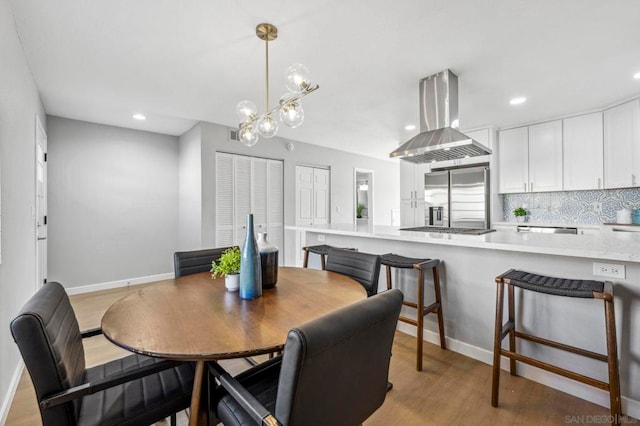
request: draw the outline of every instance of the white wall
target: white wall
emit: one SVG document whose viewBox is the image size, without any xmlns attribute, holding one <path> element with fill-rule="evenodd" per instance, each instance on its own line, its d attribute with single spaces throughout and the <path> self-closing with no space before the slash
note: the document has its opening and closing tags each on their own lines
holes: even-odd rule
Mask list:
<svg viewBox="0 0 640 426">
<path fill-rule="evenodd" d="M 35 290 L 36 273 L 35 234 L 35 220 L 33 213 L 35 206 L 35 116 L 39 116 L 42 123 L 47 123 L 41 101 L 17 36 L 10 7 L 6 0 L 0 0 L 0 55 L 2 64 L 0 68 L 0 137 L 1 233 L 2 262 L 0 266 L 0 424 L 4 423 L 8 407 L 10 394 L 14 387 L 20 356 L 9 331 L 9 322 Z"/>
<path fill-rule="evenodd" d="M 179 138 L 178 153 L 179 212 L 179 223 L 178 230 L 179 242 L 178 247 L 180 251 L 195 250 L 203 248 L 201 239 L 202 217 L 202 211 L 201 138 L 200 125 L 197 125 Z"/>
<path fill-rule="evenodd" d="M 275 159 L 284 160 L 284 197 L 285 225 L 295 225 L 295 166 L 300 164 L 327 167 L 331 168 L 331 223 L 355 223 L 355 187 L 354 168 L 368 169 L 374 171 L 374 216 L 375 224 L 391 225 L 391 208 L 399 208 L 399 166 L 397 161 L 386 161 L 277 137 L 270 139 L 262 139 L 253 147 L 246 147 L 238 142 L 228 141 L 228 128 L 215 124 L 202 122 L 201 126 L 202 144 L 202 238 L 203 246 L 213 246 L 215 239 L 215 152 L 219 151 Z M 295 242 L 295 233 L 285 230 L 285 264 L 291 265 L 295 263 L 293 249 Z M 287 150 L 286 146 L 289 141 L 296 145 L 293 151 Z"/>
<path fill-rule="evenodd" d="M 150 276 L 173 272 L 172 256 L 178 245 L 178 137 L 54 117 L 48 117 L 49 173 L 49 210 L 48 273 L 49 281 L 58 281 L 68 288 Z"/>
</svg>

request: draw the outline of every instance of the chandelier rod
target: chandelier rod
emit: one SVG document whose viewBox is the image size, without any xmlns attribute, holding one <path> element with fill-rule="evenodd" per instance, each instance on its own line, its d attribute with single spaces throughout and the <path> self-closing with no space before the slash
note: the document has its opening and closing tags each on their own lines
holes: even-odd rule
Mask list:
<svg viewBox="0 0 640 426">
<path fill-rule="evenodd" d="M 265 112 L 269 111 L 269 37 L 265 37 L 265 46 L 266 56 L 265 54 L 266 60 L 265 66 L 266 74 L 266 91 Z"/>
</svg>

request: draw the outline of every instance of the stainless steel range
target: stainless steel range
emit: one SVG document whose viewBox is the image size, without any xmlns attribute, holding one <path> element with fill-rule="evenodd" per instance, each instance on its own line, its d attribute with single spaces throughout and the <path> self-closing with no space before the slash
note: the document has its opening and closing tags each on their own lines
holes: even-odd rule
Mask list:
<svg viewBox="0 0 640 426">
<path fill-rule="evenodd" d="M 446 233 L 457 234 L 474 235 L 480 235 L 496 231 L 493 229 L 469 228 L 444 227 L 430 226 L 422 226 L 424 227 L 402 228 L 399 230 L 404 231 L 412 231 L 425 232 Z"/>
</svg>

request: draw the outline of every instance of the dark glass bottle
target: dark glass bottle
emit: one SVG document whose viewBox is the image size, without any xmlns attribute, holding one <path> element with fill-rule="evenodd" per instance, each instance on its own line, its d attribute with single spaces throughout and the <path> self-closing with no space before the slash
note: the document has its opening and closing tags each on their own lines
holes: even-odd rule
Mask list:
<svg viewBox="0 0 640 426">
<path fill-rule="evenodd" d="M 278 266 L 278 254 L 279 252 L 278 247 L 270 243 L 267 239 L 267 233 L 258 233 L 258 240 L 257 242 L 261 260 L 262 284 L 262 289 L 268 289 L 273 288 L 277 284 Z"/>
</svg>

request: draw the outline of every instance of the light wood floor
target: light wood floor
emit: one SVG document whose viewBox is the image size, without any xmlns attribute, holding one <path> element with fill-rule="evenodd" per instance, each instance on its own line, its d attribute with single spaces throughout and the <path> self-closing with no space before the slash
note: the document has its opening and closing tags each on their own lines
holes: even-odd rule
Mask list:
<svg viewBox="0 0 640 426">
<path fill-rule="evenodd" d="M 391 364 L 390 380 L 395 386 L 388 394 L 384 404 L 365 424 L 369 426 L 412 425 L 450 425 L 463 424 L 486 425 L 525 425 L 566 424 L 565 416 L 609 415 L 609 410 L 526 379 L 511 376 L 506 372 L 502 372 L 499 409 L 490 406 L 491 378 L 491 367 L 480 362 L 426 342 L 422 373 L 415 370 L 415 338 L 397 331 L 395 339 Z M 110 305 L 130 292 L 127 287 L 74 296 L 70 297 L 82 330 L 99 326 L 103 314 Z M 41 425 L 40 417 L 34 391 L 26 370 L 23 374 L 7 418 L 7 426 L 21 425 L 30 426 Z M 102 336 L 85 339 L 85 349 L 88 367 L 129 354 L 110 343 Z M 246 367 L 246 362 L 238 360 L 224 364 L 227 369 L 236 372 Z M 183 414 L 178 423 L 187 424 Z"/>
</svg>

